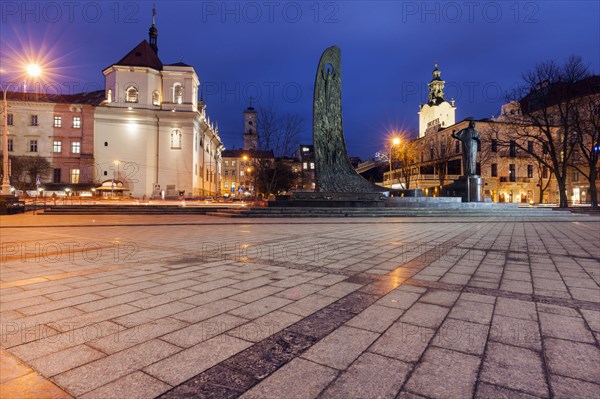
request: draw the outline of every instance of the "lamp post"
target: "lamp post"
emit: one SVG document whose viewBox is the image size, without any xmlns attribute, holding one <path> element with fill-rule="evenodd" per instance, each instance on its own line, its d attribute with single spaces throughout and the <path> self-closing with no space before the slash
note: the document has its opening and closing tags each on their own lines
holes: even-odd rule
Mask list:
<svg viewBox="0 0 600 399">
<path fill-rule="evenodd" d="M 1 86 L 3 94 L 3 141 L 2 145 L 3 151 L 3 176 L 1 188 L 1 196 L 7 196 L 11 195 L 10 185 L 9 166 L 8 143 L 8 111 L 7 94 L 9 87 L 17 82 L 10 82 L 5 89 L 3 86 Z M 35 77 L 41 75 L 41 70 L 39 66 L 31 63 L 26 69 L 29 76 Z"/>
<path fill-rule="evenodd" d="M 400 138 L 398 137 L 393 137 L 391 141 L 390 147 L 389 160 L 389 167 L 390 177 L 389 175 L 390 182 L 393 180 L 392 177 L 392 161 L 393 149 L 394 147 L 399 145 L 400 143 Z M 393 183 L 390 183 L 390 188 L 392 184 Z"/>
</svg>

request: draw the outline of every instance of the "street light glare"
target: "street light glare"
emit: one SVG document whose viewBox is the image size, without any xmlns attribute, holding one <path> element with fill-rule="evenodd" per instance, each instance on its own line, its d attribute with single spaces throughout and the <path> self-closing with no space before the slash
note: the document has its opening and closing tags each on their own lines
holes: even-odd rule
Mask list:
<svg viewBox="0 0 600 399">
<path fill-rule="evenodd" d="M 395 145 L 399 145 L 400 143 L 400 138 L 398 137 L 394 137 L 392 140 L 392 144 Z"/>
<path fill-rule="evenodd" d="M 31 76 L 36 77 L 40 75 L 41 73 L 41 69 L 39 65 L 35 64 L 29 64 L 26 69 L 28 74 Z"/>
</svg>

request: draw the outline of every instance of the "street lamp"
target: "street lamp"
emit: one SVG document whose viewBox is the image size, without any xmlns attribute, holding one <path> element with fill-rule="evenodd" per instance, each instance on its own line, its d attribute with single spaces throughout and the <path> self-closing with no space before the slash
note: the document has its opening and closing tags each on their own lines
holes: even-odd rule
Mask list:
<svg viewBox="0 0 600 399">
<path fill-rule="evenodd" d="M 399 145 L 401 141 L 399 137 L 396 136 L 391 139 L 390 151 L 389 156 L 389 167 L 390 177 L 389 175 L 390 181 L 394 180 L 392 178 L 392 159 L 393 149 L 394 147 Z M 391 182 L 390 185 L 391 187 Z"/>
<path fill-rule="evenodd" d="M 1 188 L 1 196 L 7 196 L 11 195 L 11 190 L 9 172 L 8 138 L 9 133 L 8 130 L 8 112 L 7 93 L 10 86 L 18 82 L 11 82 L 5 87 L 1 86 L 3 94 L 3 126 L 4 130 L 2 147 L 3 149 L 3 176 Z M 31 64 L 26 67 L 28 75 L 35 77 L 39 76 L 41 73 L 41 68 L 35 64 Z"/>
</svg>

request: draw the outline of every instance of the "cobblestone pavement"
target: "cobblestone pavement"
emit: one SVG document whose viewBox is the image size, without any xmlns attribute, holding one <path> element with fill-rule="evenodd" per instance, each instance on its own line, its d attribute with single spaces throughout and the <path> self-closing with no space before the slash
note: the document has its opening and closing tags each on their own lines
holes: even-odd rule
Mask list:
<svg viewBox="0 0 600 399">
<path fill-rule="evenodd" d="M 600 221 L 593 217 L 558 217 L 550 219 L 449 218 L 244 220 L 234 221 L 201 216 L 35 216 L 2 217 L 0 295 L 1 339 L 0 397 L 5 398 L 255 398 L 600 398 Z"/>
</svg>

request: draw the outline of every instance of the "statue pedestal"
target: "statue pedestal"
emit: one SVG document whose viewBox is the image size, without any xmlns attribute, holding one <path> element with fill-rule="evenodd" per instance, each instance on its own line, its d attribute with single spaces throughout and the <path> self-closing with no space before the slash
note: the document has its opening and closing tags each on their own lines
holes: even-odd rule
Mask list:
<svg viewBox="0 0 600 399">
<path fill-rule="evenodd" d="M 327 192 L 296 192 L 289 196 L 278 196 L 275 201 L 269 201 L 268 206 L 272 208 L 293 207 L 320 208 L 318 207 L 335 208 L 358 208 L 385 207 L 385 196 L 383 193 L 373 192 L 349 193 Z"/>
<path fill-rule="evenodd" d="M 8 215 L 13 214 L 24 213 L 25 207 L 23 201 L 19 201 L 19 199 L 13 195 L 6 196 L 4 195 L 0 195 L 0 215 Z"/>
<path fill-rule="evenodd" d="M 457 180 L 451 184 L 445 186 L 442 192 L 443 196 L 461 197 L 462 202 L 483 202 L 483 180 L 480 176 L 462 176 Z"/>
</svg>

